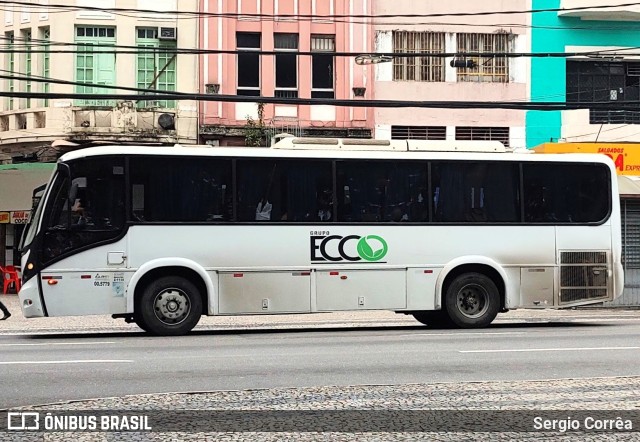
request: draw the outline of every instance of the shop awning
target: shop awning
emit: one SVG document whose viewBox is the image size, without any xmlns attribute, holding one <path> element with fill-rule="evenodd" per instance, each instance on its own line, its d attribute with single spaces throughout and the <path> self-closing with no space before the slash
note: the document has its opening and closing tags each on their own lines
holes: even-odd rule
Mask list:
<svg viewBox="0 0 640 442">
<path fill-rule="evenodd" d="M 0 165 L 0 212 L 31 210 L 33 190 L 37 187 L 47 183 L 55 167 L 55 163 L 22 163 L 14 164 Z"/>
<path fill-rule="evenodd" d="M 631 197 L 640 198 L 640 177 L 636 176 L 628 176 L 618 175 L 618 179 L 619 193 L 621 197 Z"/>
</svg>

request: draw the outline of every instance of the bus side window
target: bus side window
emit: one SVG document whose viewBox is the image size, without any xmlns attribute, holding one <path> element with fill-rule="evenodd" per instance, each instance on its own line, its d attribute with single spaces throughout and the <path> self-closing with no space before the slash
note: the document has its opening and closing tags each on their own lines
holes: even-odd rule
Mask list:
<svg viewBox="0 0 640 442">
<path fill-rule="evenodd" d="M 131 196 L 132 200 L 132 213 L 134 220 L 139 221 L 144 221 L 145 217 L 144 216 L 145 203 L 144 205 L 145 188 L 144 184 L 132 184 L 132 192 Z"/>
</svg>

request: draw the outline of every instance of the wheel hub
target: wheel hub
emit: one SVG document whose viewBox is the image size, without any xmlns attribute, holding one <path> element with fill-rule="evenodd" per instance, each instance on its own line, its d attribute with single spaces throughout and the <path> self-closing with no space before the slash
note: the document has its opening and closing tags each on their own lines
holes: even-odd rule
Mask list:
<svg viewBox="0 0 640 442">
<path fill-rule="evenodd" d="M 476 286 L 466 286 L 458 292 L 457 303 L 459 309 L 461 313 L 468 317 L 477 317 L 482 315 L 488 308 L 488 294 L 482 287 Z"/>
<path fill-rule="evenodd" d="M 184 321 L 188 315 L 190 310 L 189 298 L 184 292 L 178 289 L 166 289 L 157 295 L 154 302 L 154 310 L 157 318 L 165 324 L 174 325 Z"/>
</svg>

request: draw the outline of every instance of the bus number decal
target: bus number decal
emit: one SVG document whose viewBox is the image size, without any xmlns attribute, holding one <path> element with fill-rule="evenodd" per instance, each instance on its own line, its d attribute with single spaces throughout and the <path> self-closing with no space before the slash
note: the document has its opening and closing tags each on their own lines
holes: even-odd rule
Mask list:
<svg viewBox="0 0 640 442">
<path fill-rule="evenodd" d="M 94 286 L 97 287 L 106 287 L 110 286 L 110 280 L 109 282 L 110 276 L 107 274 L 99 274 L 99 273 L 95 275 L 94 280 Z"/>
</svg>

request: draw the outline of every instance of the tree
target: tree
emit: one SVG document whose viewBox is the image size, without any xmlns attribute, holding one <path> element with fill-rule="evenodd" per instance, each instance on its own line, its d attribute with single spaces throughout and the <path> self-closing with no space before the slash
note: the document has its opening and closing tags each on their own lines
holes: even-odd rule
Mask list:
<svg viewBox="0 0 640 442">
<path fill-rule="evenodd" d="M 250 116 L 248 114 L 246 118 L 247 122 L 244 127 L 245 141 L 245 145 L 252 147 L 262 147 L 266 145 L 266 133 L 264 123 L 264 104 L 259 102 L 257 111 L 259 119 L 255 120 Z"/>
</svg>

